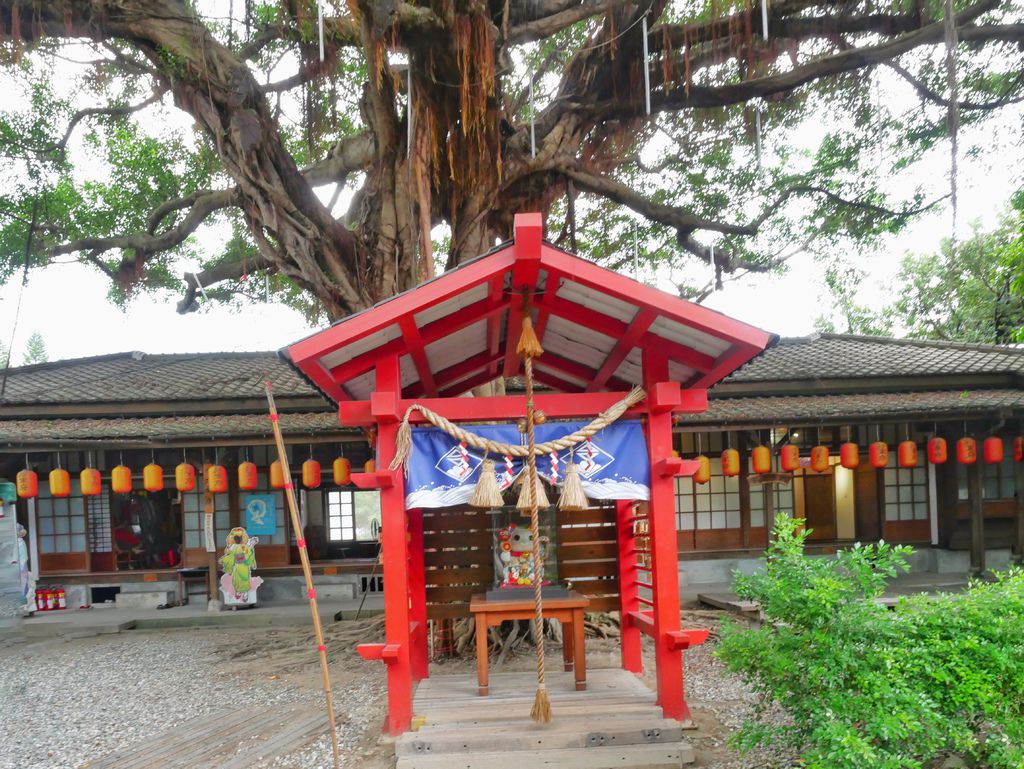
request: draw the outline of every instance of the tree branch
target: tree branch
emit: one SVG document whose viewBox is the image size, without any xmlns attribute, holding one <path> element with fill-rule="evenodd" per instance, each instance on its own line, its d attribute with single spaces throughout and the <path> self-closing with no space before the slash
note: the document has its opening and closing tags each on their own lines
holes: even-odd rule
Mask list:
<svg viewBox="0 0 1024 769">
<path fill-rule="evenodd" d="M 958 109 L 982 111 L 990 111 L 1006 105 L 1024 101 L 1024 96 L 1011 98 L 1014 88 L 1020 85 L 1024 78 L 1024 73 L 1018 72 L 1014 78 L 1012 84 L 1003 95 L 993 101 L 983 102 L 957 101 Z M 915 88 L 922 97 L 948 108 L 950 104 L 949 100 L 931 89 L 907 70 L 895 62 L 887 62 L 886 65 L 892 69 Z"/>
<path fill-rule="evenodd" d="M 743 103 L 756 98 L 785 93 L 817 80 L 893 59 L 919 46 L 940 42 L 944 37 L 944 23 L 937 22 L 880 44 L 851 49 L 804 64 L 779 74 L 716 87 L 691 84 L 652 91 L 652 111 L 673 111 L 684 109 L 719 107 Z M 574 109 L 591 112 L 591 119 L 609 120 L 639 116 L 644 107 L 642 100 L 623 101 L 616 99 L 607 99 L 593 104 L 566 102 L 561 105 L 563 109 Z M 962 27 L 999 5 L 999 0 L 982 0 L 956 16 L 956 26 Z M 653 71 L 660 79 L 660 66 Z"/>
<path fill-rule="evenodd" d="M 339 139 L 323 159 L 305 168 L 301 172 L 309 184 L 314 187 L 345 180 L 348 174 L 366 169 L 374 160 L 374 140 L 372 135 L 368 131 Z"/>
<path fill-rule="evenodd" d="M 858 208 L 881 218 L 908 218 L 926 212 L 950 196 L 949 192 L 922 206 L 912 209 L 897 211 L 870 202 L 847 199 L 823 187 L 813 185 L 801 184 L 792 186 L 787 189 L 767 207 L 759 218 L 755 220 L 754 226 L 758 228 L 769 218 L 792 196 L 803 194 L 821 195 L 838 204 L 847 207 Z"/>
<path fill-rule="evenodd" d="M 200 226 L 212 212 L 238 204 L 239 196 L 237 189 L 197 194 L 184 218 L 175 226 L 158 235 L 146 233 L 108 237 L 88 237 L 62 244 L 51 248 L 49 253 L 54 256 L 85 251 L 89 260 L 96 264 L 99 255 L 113 249 L 129 250 L 144 257 L 150 253 L 167 250 L 180 244 Z M 175 209 L 172 204 L 160 215 L 161 219 Z M 190 204 L 185 201 L 179 208 Z M 151 215 L 150 225 L 155 226 Z"/>
<path fill-rule="evenodd" d="M 221 263 L 202 270 L 198 273 L 186 272 L 183 277 L 186 289 L 182 298 L 176 306 L 176 311 L 180 314 L 186 314 L 198 310 L 197 295 L 200 291 L 213 285 L 227 280 L 238 279 L 247 274 L 256 270 L 274 269 L 274 263 L 262 257 L 255 257 L 249 260 Z"/>
<path fill-rule="evenodd" d="M 749 235 L 756 234 L 757 226 L 731 224 L 719 222 L 694 215 L 679 208 L 655 202 L 637 193 L 625 185 L 608 177 L 598 176 L 570 166 L 555 166 L 553 170 L 573 180 L 580 189 L 599 195 L 619 204 L 624 205 L 654 221 L 674 228 L 678 231 L 687 234 L 697 229 L 717 231 L 726 234 Z"/>
<path fill-rule="evenodd" d="M 520 44 L 545 38 L 587 18 L 610 11 L 616 5 L 624 4 L 625 0 L 584 0 L 580 4 L 555 11 L 549 15 L 537 17 L 510 28 L 507 43 L 512 44 Z"/>
<path fill-rule="evenodd" d="M 135 105 L 128 105 L 88 108 L 80 110 L 73 115 L 63 136 L 56 146 L 57 151 L 64 155 L 66 147 L 75 129 L 81 121 L 87 118 L 102 115 L 114 117 L 123 117 L 138 112 L 155 103 L 159 102 L 167 91 L 167 87 L 158 87 L 150 97 Z"/>
</svg>

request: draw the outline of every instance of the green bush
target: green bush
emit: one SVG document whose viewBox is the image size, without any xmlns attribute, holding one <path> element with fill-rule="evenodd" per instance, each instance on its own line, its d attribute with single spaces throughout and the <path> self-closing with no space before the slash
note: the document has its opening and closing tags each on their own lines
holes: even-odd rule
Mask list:
<svg viewBox="0 0 1024 769">
<path fill-rule="evenodd" d="M 884 544 L 858 545 L 831 558 L 805 556 L 803 521 L 779 515 L 767 553 L 765 572 L 735 578 L 735 591 L 744 599 L 758 601 L 767 621 L 755 630 L 726 622 L 717 653 L 731 671 L 739 674 L 761 696 L 757 709 L 734 737 L 734 744 L 745 751 L 759 745 L 783 745 L 800 752 L 804 765 L 816 769 L 899 769 L 930 766 L 952 752 L 992 769 L 1024 768 L 1024 572 L 1018 569 L 999 575 L 994 583 L 974 582 L 964 593 L 910 597 L 890 611 L 876 602 L 889 579 L 908 569 L 905 557 L 912 549 Z M 768 716 L 779 704 L 786 711 L 783 719 Z"/>
</svg>

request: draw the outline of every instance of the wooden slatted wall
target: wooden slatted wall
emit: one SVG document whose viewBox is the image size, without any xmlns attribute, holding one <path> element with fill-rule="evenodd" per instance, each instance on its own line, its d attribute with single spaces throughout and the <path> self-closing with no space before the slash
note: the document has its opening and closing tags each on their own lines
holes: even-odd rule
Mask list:
<svg viewBox="0 0 1024 769">
<path fill-rule="evenodd" d="M 494 578 L 492 546 L 494 516 L 467 506 L 423 511 L 427 613 L 429 619 L 437 619 L 468 616 L 468 603 L 472 595 L 484 592 L 492 586 Z M 571 582 L 573 589 L 591 598 L 593 611 L 610 611 L 619 609 L 617 546 L 614 505 L 576 513 L 557 512 L 557 568 L 560 583 Z"/>
<path fill-rule="evenodd" d="M 570 582 L 573 590 L 590 597 L 590 611 L 617 611 L 619 607 L 619 583 L 616 514 L 614 503 L 580 512 L 569 513 L 558 511 L 557 555 L 558 577 L 563 584 Z"/>
<path fill-rule="evenodd" d="M 468 606 L 471 595 L 484 592 L 492 586 L 494 574 L 492 548 L 493 517 L 485 511 L 466 506 L 423 511 L 425 582 L 428 620 L 469 616 Z"/>
</svg>

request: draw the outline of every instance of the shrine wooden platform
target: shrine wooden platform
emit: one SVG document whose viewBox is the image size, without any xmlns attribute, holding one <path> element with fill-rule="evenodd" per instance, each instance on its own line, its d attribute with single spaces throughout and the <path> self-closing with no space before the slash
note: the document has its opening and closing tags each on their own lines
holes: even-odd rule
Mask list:
<svg viewBox="0 0 1024 769">
<path fill-rule="evenodd" d="M 492 673 L 490 696 L 478 696 L 475 674 L 436 675 L 419 683 L 413 699 L 413 730 L 402 735 L 395 743 L 397 769 L 491 769 L 497 766 L 532 767 L 560 767 L 567 769 L 651 768 L 678 767 L 694 762 L 694 750 L 683 737 L 682 723 L 664 719 L 653 692 L 635 675 L 620 669 L 588 670 L 587 691 L 576 692 L 573 674 L 559 670 L 547 672 L 547 686 L 554 716 L 552 724 L 534 725 L 529 716 L 536 689 L 536 673 Z"/>
</svg>

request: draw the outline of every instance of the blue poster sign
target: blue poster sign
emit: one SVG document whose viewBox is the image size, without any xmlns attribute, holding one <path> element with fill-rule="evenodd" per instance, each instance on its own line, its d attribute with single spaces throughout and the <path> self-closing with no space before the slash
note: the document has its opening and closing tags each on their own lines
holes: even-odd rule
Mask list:
<svg viewBox="0 0 1024 769">
<path fill-rule="evenodd" d="M 623 420 L 606 427 L 588 440 L 579 441 L 569 449 L 537 457 L 538 473 L 551 484 L 562 485 L 568 461 L 575 463 L 585 492 L 589 498 L 597 500 L 627 499 L 648 500 L 650 479 L 648 455 L 641 425 L 638 420 Z M 414 428 L 412 435 L 413 448 L 406 467 L 406 508 L 443 508 L 468 502 L 478 479 L 484 452 L 461 443 L 438 428 Z M 495 464 L 499 489 L 503 491 L 512 485 L 524 468 L 524 458 L 490 455 Z M 475 425 L 470 428 L 475 434 L 506 444 L 520 444 L 523 438 L 515 425 Z M 575 422 L 548 422 L 535 428 L 536 442 L 540 444 L 573 433 L 588 423 Z"/>
<path fill-rule="evenodd" d="M 272 494 L 250 494 L 245 497 L 245 527 L 249 535 L 258 535 L 271 536 L 275 534 L 277 527 L 276 497 Z"/>
</svg>

